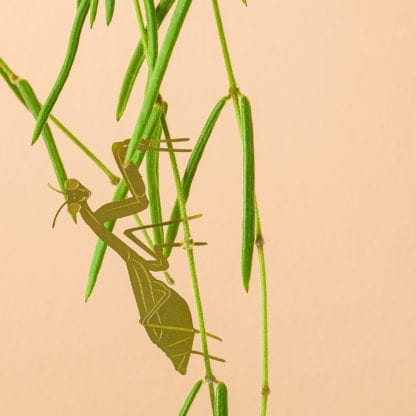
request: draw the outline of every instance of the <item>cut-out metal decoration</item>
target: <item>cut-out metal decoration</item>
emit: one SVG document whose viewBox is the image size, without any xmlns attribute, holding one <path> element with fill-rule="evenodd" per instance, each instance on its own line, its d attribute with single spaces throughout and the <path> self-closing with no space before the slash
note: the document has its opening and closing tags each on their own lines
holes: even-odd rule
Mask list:
<svg viewBox="0 0 416 416">
<path fill-rule="evenodd" d="M 94 232 L 98 237 L 119 254 L 126 264 L 140 317 L 140 322 L 144 327 L 149 337 L 169 358 L 178 372 L 182 374 L 186 372 L 191 353 L 203 354 L 192 349 L 195 334 L 200 332 L 193 327 L 192 318 L 188 304 L 177 292 L 163 282 L 154 277 L 151 272 L 167 270 L 169 265 L 167 260 L 162 251 L 164 247 L 181 247 L 184 243 L 169 243 L 157 244 L 151 249 L 134 235 L 134 232 L 146 228 L 153 227 L 196 218 L 200 215 L 125 230 L 124 234 L 152 258 L 151 260 L 145 259 L 111 231 L 107 230 L 104 225 L 108 221 L 132 215 L 144 210 L 149 205 L 145 192 L 145 185 L 137 167 L 132 163 L 124 165 L 129 140 L 113 143 L 112 151 L 121 173 L 132 195 L 131 197 L 120 201 L 114 201 L 103 205 L 94 212 L 90 207 L 87 201 L 92 193 L 76 179 L 72 178 L 65 182 L 67 200 L 64 205 L 68 204 L 68 211 L 74 216 L 79 213 L 85 222 Z M 225 361 L 217 357 L 209 356 L 211 360 Z M 203 245 L 207 243 L 192 242 L 193 245 Z M 166 149 L 148 148 L 147 150 L 164 150 Z M 183 151 L 183 149 L 168 149 L 172 151 Z M 58 214 L 63 207 L 62 205 L 55 217 L 54 224 Z M 211 337 L 220 340 L 220 338 L 207 333 Z M 172 141 L 184 141 L 184 139 L 172 139 Z"/>
</svg>

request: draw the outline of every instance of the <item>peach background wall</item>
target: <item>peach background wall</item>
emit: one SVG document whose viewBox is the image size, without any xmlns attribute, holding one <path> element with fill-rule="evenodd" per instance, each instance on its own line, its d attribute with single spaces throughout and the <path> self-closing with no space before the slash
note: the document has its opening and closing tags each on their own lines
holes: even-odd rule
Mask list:
<svg viewBox="0 0 416 416">
<path fill-rule="evenodd" d="M 265 234 L 270 303 L 270 416 L 412 416 L 416 414 L 416 122 L 416 5 L 414 1 L 303 0 L 293 1 L 251 1 L 248 10 L 238 0 L 221 2 L 234 65 L 241 89 L 252 98 L 255 123 L 257 167 L 257 190 Z M 10 416 L 33 415 L 176 415 L 192 384 L 204 373 L 201 359 L 193 357 L 185 378 L 174 372 L 164 354 L 150 343 L 139 323 L 125 267 L 117 256 L 108 252 L 95 292 L 87 305 L 82 299 L 95 238 L 82 222 L 76 226 L 63 213 L 53 231 L 50 224 L 62 198 L 47 188 L 48 181 L 56 184 L 42 141 L 30 148 L 33 119 L 0 81 L 1 131 L 0 282 L 0 414 Z M 210 342 L 212 353 L 227 358 L 227 365 L 214 364 L 215 374 L 229 384 L 231 415 L 259 415 L 260 365 L 259 290 L 257 261 L 249 296 L 242 292 L 239 272 L 241 196 L 241 152 L 232 110 L 228 105 L 207 148 L 189 205 L 189 213 L 203 213 L 205 217 L 191 224 L 195 238 L 210 242 L 196 254 L 208 329 L 224 337 L 224 343 Z M 120 124 L 113 117 L 120 82 L 138 35 L 132 2 L 118 2 L 112 26 L 105 28 L 102 3 L 95 29 L 84 33 L 75 67 L 54 112 L 114 169 L 109 144 L 129 136 L 142 98 L 142 88 L 135 88 L 135 98 Z M 194 1 L 161 91 L 170 104 L 169 120 L 174 135 L 196 137 L 215 102 L 227 92 L 227 84 L 209 1 Z M 45 98 L 62 62 L 76 1 L 42 1 L 20 2 L 3 0 L 0 17 L 1 55 L 18 74 L 29 79 L 41 98 Z M 91 205 L 97 207 L 112 196 L 112 186 L 61 133 L 55 135 L 70 175 L 79 178 L 93 190 Z M 192 292 L 183 251 L 176 252 L 170 264 L 177 290 L 192 303 Z M 173 191 L 166 157 L 163 176 L 168 212 Z M 207 415 L 207 394 L 204 389 L 190 415 Z"/>
</svg>

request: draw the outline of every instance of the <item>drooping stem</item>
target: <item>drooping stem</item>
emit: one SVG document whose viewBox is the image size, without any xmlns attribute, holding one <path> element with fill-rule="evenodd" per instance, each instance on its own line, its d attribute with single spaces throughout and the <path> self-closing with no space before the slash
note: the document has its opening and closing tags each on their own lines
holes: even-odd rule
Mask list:
<svg viewBox="0 0 416 416">
<path fill-rule="evenodd" d="M 261 311 L 262 321 L 262 367 L 263 371 L 262 380 L 262 393 L 261 416 L 266 416 L 268 398 L 270 391 L 268 377 L 269 372 L 268 345 L 268 318 L 266 274 L 265 259 L 263 245 L 263 238 L 261 232 L 259 209 L 258 210 L 257 198 L 255 198 L 256 236 L 256 244 L 258 248 L 258 254 L 260 269 L 261 295 L 262 313 Z M 238 125 L 239 126 L 240 136 L 242 139 L 242 129 L 241 114 L 239 102 L 239 97 L 240 93 L 236 81 L 230 57 L 221 16 L 219 5 L 217 0 L 212 0 L 212 4 L 219 37 L 229 82 L 229 89 L 232 97 Z"/>
<path fill-rule="evenodd" d="M 256 221 L 256 237 L 255 241 L 257 246 L 260 269 L 261 302 L 262 330 L 262 337 L 263 341 L 262 350 L 263 357 L 262 370 L 262 387 L 261 392 L 262 396 L 261 411 L 261 416 L 266 416 L 267 412 L 267 403 L 270 392 L 268 376 L 268 321 L 267 283 L 264 250 L 264 241 L 261 229 L 260 217 L 258 208 L 256 202 L 256 211 L 255 215 Z"/>
<path fill-rule="evenodd" d="M 223 55 L 228 78 L 229 82 L 229 92 L 232 97 L 238 125 L 240 131 L 240 135 L 242 134 L 241 115 L 239 103 L 239 90 L 236 81 L 232 65 L 229 51 L 227 43 L 224 29 L 220 12 L 218 2 L 217 0 L 212 0 L 212 4 L 219 37 L 221 45 Z"/>
<path fill-rule="evenodd" d="M 230 86 L 230 88 L 236 87 L 236 83 L 235 76 L 233 70 L 228 47 L 226 40 L 224 29 L 220 12 L 218 2 L 217 0 L 212 0 L 212 3 L 218 32 L 223 54 L 224 59 L 228 77 Z"/>
<path fill-rule="evenodd" d="M 138 22 L 139 29 L 144 50 L 146 58 L 148 57 L 147 38 L 146 29 L 144 23 L 143 15 L 140 4 L 138 0 L 133 0 L 134 5 Z"/>
<path fill-rule="evenodd" d="M 102 161 L 101 161 L 95 156 L 93 152 L 86 147 L 64 124 L 52 114 L 50 114 L 49 118 L 68 138 L 97 165 L 107 176 L 110 180 L 112 184 L 117 185 L 121 178 L 118 177 L 107 168 Z"/>
<path fill-rule="evenodd" d="M 211 403 L 213 415 L 215 411 L 215 399 L 214 384 L 215 378 L 212 371 L 209 356 L 207 338 L 201 298 L 199 287 L 193 250 L 191 233 L 188 221 L 183 221 L 184 237 L 191 277 L 199 324 L 199 327 L 206 374 L 205 375 L 205 379 L 208 383 Z M 187 218 L 186 206 L 186 202 L 176 158 L 173 152 L 169 152 L 170 159 L 175 183 L 177 191 L 177 196 L 181 218 Z M 163 114 L 161 118 L 164 135 L 167 140 L 171 138 L 165 118 Z M 172 148 L 172 144 L 168 142 L 167 144 L 169 148 Z"/>
</svg>

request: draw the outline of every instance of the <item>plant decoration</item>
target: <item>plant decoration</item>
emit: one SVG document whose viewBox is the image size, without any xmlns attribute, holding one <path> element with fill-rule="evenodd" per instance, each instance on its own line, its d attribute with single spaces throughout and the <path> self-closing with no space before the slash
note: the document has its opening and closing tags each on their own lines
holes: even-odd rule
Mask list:
<svg viewBox="0 0 416 416">
<path fill-rule="evenodd" d="M 255 193 L 255 176 L 252 115 L 249 99 L 241 92 L 235 78 L 222 22 L 218 1 L 211 0 L 229 83 L 229 90 L 215 105 L 192 149 L 181 148 L 180 144 L 189 140 L 185 138 L 172 138 L 167 120 L 168 106 L 161 93 L 161 86 L 182 27 L 193 0 L 133 1 L 141 36 L 129 62 L 120 91 L 116 112 L 117 121 L 121 118 L 127 106 L 139 72 L 145 61 L 148 69 L 145 93 L 130 139 L 112 143 L 112 151 L 121 175 L 121 179 L 108 168 L 51 112 L 70 74 L 82 33 L 88 20 L 92 29 L 97 15 L 98 0 L 82 0 L 76 2 L 76 10 L 65 58 L 55 83 L 43 104 L 39 100 L 29 82 L 17 76 L 0 57 L 0 73 L 14 94 L 36 119 L 32 140 L 34 145 L 41 135 L 47 148 L 59 187 L 65 201 L 57 213 L 66 205 L 75 222 L 78 214 L 99 238 L 92 259 L 85 295 L 86 301 L 93 291 L 107 247 L 115 250 L 126 264 L 142 325 L 151 341 L 164 352 L 179 373 L 185 374 L 191 356 L 194 337 L 200 335 L 205 369 L 205 376 L 196 382 L 179 413 L 183 416 L 187 414 L 203 383 L 207 384 L 213 416 L 228 415 L 227 386 L 212 373 L 211 360 L 224 360 L 209 355 L 207 337 L 219 338 L 206 330 L 193 249 L 204 242 L 193 241 L 189 221 L 200 216 L 188 216 L 186 204 L 194 178 L 209 138 L 225 105 L 232 101 L 240 133 L 243 152 L 243 204 L 241 270 L 243 289 L 248 293 L 252 267 L 253 250 L 256 245 L 260 266 L 263 348 L 262 360 L 263 374 L 260 415 L 266 415 L 269 392 L 268 375 L 267 301 L 266 274 L 260 218 Z M 72 140 L 104 173 L 116 187 L 113 199 L 94 211 L 87 202 L 91 192 L 78 179 L 68 178 L 51 129 L 52 124 Z M 172 247 L 185 247 L 192 282 L 197 326 L 193 323 L 191 311 L 187 301 L 172 288 L 172 280 L 168 272 L 168 260 Z M 162 219 L 161 198 L 159 187 L 159 152 L 168 152 L 177 194 L 169 220 Z M 113 232 L 116 219 L 133 215 L 139 226 L 124 231 L 129 239 L 150 256 L 151 261 L 139 255 L 134 244 L 127 244 Z M 185 173 L 179 172 L 175 153 L 190 151 Z M 111 24 L 115 10 L 115 0 L 105 0 L 106 23 Z M 149 208 L 152 225 L 143 225 L 137 213 Z M 169 20 L 165 36 L 161 39 L 159 29 L 165 20 Z M 164 271 L 167 283 L 153 276 L 154 271 Z M 146 186 L 140 172 L 144 160 L 146 164 Z M 183 241 L 175 242 L 179 227 L 183 227 Z M 144 234 L 145 243 L 136 235 L 139 230 Z M 152 227 L 153 237 L 146 231 Z M 81 173 L 71 169 L 77 177 Z"/>
</svg>

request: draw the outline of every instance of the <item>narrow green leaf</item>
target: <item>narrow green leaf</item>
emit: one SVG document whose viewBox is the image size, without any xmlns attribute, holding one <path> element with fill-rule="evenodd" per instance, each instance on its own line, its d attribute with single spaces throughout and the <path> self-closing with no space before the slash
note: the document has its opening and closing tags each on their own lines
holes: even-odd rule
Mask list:
<svg viewBox="0 0 416 416">
<path fill-rule="evenodd" d="M 158 28 L 156 14 L 155 6 L 153 0 L 144 0 L 145 9 L 146 13 L 147 27 L 147 42 L 149 58 L 149 68 L 153 68 L 155 64 L 157 58 L 158 52 Z"/>
<path fill-rule="evenodd" d="M 122 84 L 119 95 L 116 112 L 116 119 L 120 120 L 124 112 L 137 77 L 145 58 L 143 44 L 141 40 L 138 43 L 130 61 L 125 75 Z M 159 28 L 168 13 L 176 0 L 161 0 L 156 10 L 156 17 L 157 27 Z"/>
<path fill-rule="evenodd" d="M 244 289 L 248 292 L 251 273 L 255 236 L 255 176 L 253 130 L 252 116 L 250 103 L 247 97 L 241 96 L 241 103 L 242 130 L 243 160 L 243 210 L 242 233 L 242 276 Z"/>
<path fill-rule="evenodd" d="M 228 416 L 228 397 L 227 388 L 225 384 L 221 382 L 219 382 L 217 386 L 216 392 L 215 403 L 215 416 Z"/>
<path fill-rule="evenodd" d="M 97 13 L 99 0 L 91 0 L 90 7 L 90 28 L 92 28 L 94 23 L 95 22 Z"/>
<path fill-rule="evenodd" d="M 90 0 L 82 0 L 82 1 L 78 8 L 73 24 L 69 40 L 66 56 L 62 67 L 58 75 L 57 79 L 40 111 L 33 133 L 32 142 L 33 143 L 37 140 L 46 122 L 52 109 L 58 98 L 68 77 L 76 55 L 81 33 L 89 8 Z"/>
<path fill-rule="evenodd" d="M 87 301 L 93 290 L 103 261 L 107 246 L 102 240 L 98 240 L 96 246 L 92 259 L 85 293 L 85 301 Z M 150 117 L 143 135 L 143 140 L 148 140 L 152 137 L 160 119 L 160 106 L 155 106 Z M 118 185 L 115 192 L 112 201 L 116 201 L 125 199 L 128 189 L 124 180 L 121 180 Z M 140 167 L 146 152 L 145 150 L 137 150 L 133 156 L 133 162 L 136 166 Z M 116 222 L 115 220 L 106 222 L 105 226 L 108 230 L 112 231 Z"/>
<path fill-rule="evenodd" d="M 114 11 L 115 5 L 115 0 L 105 0 L 106 14 L 106 22 L 108 26 L 111 23 Z"/>
<path fill-rule="evenodd" d="M 67 176 L 61 159 L 58 151 L 51 131 L 48 124 L 45 125 L 42 131 L 42 135 L 53 167 L 60 187 L 62 191 L 65 191 L 65 183 Z M 35 118 L 38 116 L 41 106 L 30 84 L 25 79 L 19 79 L 17 83 L 17 88 L 25 102 L 26 107 L 29 109 Z"/>
<path fill-rule="evenodd" d="M 191 4 L 193 0 L 179 0 L 174 12 L 158 57 L 156 61 L 155 66 L 150 76 L 140 113 L 133 132 L 126 156 L 126 162 L 131 160 L 149 118 L 159 92 L 160 87 L 170 59 L 174 47 L 178 37 L 185 18 Z"/>
<path fill-rule="evenodd" d="M 185 172 L 182 181 L 183 193 L 186 201 L 189 195 L 192 183 L 205 148 L 221 112 L 228 98 L 223 98 L 217 103 L 209 116 L 193 149 L 187 164 Z M 179 223 L 168 224 L 168 226 L 165 239 L 166 243 L 171 243 L 175 240 L 179 227 Z M 172 220 L 180 217 L 179 204 L 178 200 L 176 200 L 170 216 L 171 221 Z M 172 249 L 171 247 L 164 247 L 164 256 L 169 257 Z"/>
<path fill-rule="evenodd" d="M 194 385 L 188 396 L 185 401 L 183 406 L 178 416 L 186 416 L 195 398 L 199 391 L 203 381 L 199 379 Z"/>
<path fill-rule="evenodd" d="M 246 7 L 247 5 L 247 0 L 242 0 L 243 3 Z"/>
<path fill-rule="evenodd" d="M 152 224 L 162 223 L 162 211 L 159 184 L 159 151 L 146 151 L 146 166 L 147 188 L 147 195 L 149 203 L 149 211 Z M 162 124 L 159 122 L 157 127 L 153 136 L 154 140 L 149 143 L 152 148 L 157 148 L 161 145 L 157 140 L 161 138 L 162 132 Z M 160 244 L 164 242 L 164 236 L 163 227 L 153 227 L 154 244 Z"/>
<path fill-rule="evenodd" d="M 119 178 L 115 175 L 95 156 L 93 152 L 86 147 L 69 129 L 52 114 L 50 114 L 50 120 L 83 152 L 105 173 L 113 184 L 117 184 L 119 182 Z M 16 96 L 26 108 L 28 108 L 24 98 L 22 96 L 16 84 L 20 79 L 5 63 L 0 57 L 0 74 L 5 80 Z M 42 105 L 40 102 L 40 106 Z"/>
</svg>

